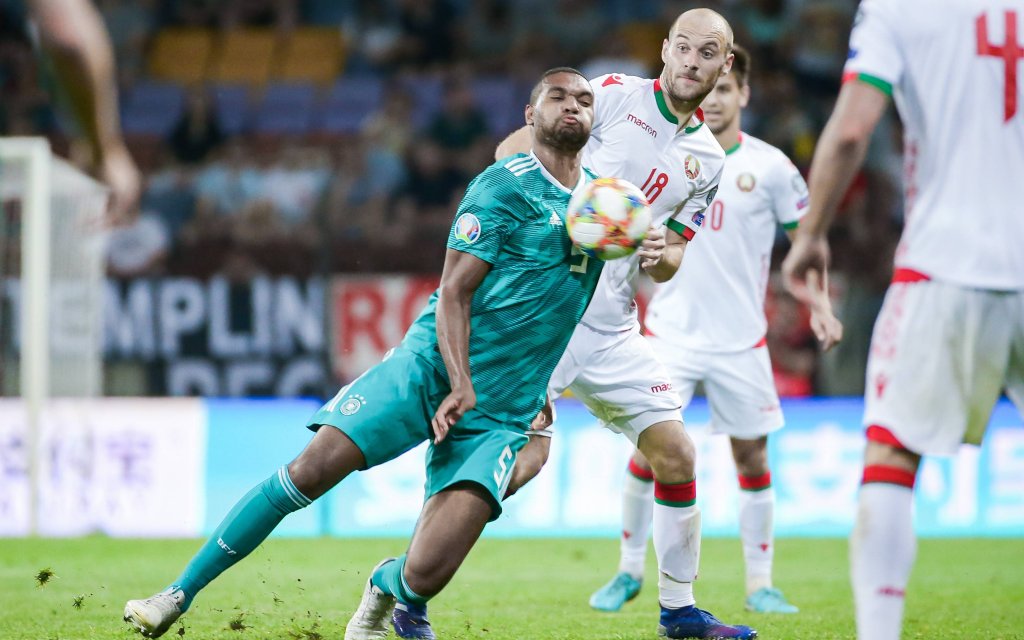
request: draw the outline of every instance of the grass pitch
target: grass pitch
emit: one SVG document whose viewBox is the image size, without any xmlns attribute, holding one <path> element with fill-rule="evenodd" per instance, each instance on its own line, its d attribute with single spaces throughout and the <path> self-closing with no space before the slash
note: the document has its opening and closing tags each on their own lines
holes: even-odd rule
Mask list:
<svg viewBox="0 0 1024 640">
<path fill-rule="evenodd" d="M 431 618 L 441 639 L 654 639 L 657 620 L 653 554 L 649 554 L 648 587 L 618 614 L 600 614 L 587 608 L 588 595 L 611 576 L 617 559 L 617 540 L 508 540 L 483 539 L 450 585 L 431 605 Z M 118 540 L 96 537 L 70 540 L 0 539 L 0 639 L 18 640 L 139 638 L 120 619 L 125 599 L 150 596 L 174 578 L 200 544 L 197 540 Z M 381 557 L 402 553 L 406 540 L 273 539 L 206 589 L 182 621 L 163 637 L 201 640 L 340 640 L 346 621 L 358 603 L 367 572 Z M 905 638 L 984 638 L 988 640 L 1024 639 L 1024 540 L 922 540 L 909 592 Z M 778 540 L 775 581 L 802 611 L 794 616 L 749 615 L 742 609 L 743 574 L 740 548 L 737 540 L 707 539 L 703 544 L 701 576 L 696 586 L 697 602 L 726 621 L 753 625 L 764 639 L 812 639 L 853 638 L 854 629 L 845 540 Z"/>
</svg>

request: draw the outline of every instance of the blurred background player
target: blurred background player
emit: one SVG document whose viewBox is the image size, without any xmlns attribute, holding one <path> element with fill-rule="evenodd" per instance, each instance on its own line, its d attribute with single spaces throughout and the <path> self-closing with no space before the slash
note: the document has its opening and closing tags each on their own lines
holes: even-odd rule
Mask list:
<svg viewBox="0 0 1024 640">
<path fill-rule="evenodd" d="M 750 56 L 735 44 L 733 66 L 701 104 L 704 120 L 726 153 L 725 169 L 717 196 L 705 218 L 701 238 L 687 249 L 686 266 L 677 277 L 656 286 L 645 315 L 646 337 L 670 373 L 674 389 L 687 407 L 698 383 L 702 383 L 710 404 L 712 432 L 729 434 L 740 483 L 740 530 L 746 568 L 747 610 L 766 613 L 793 613 L 797 610 L 772 583 L 774 497 L 767 455 L 767 434 L 784 426 L 767 347 L 764 305 L 770 260 L 778 223 L 792 236 L 807 205 L 807 187 L 798 170 L 780 150 L 741 131 L 741 111 L 749 101 Z M 615 611 L 638 594 L 642 581 L 654 498 L 651 467 L 638 450 L 630 463 L 623 495 L 623 527 L 619 573 L 592 596 L 590 603 L 596 610 Z M 841 339 L 841 323 L 833 316 L 827 296 L 822 295 L 812 307 L 811 325 L 825 350 Z"/>
<path fill-rule="evenodd" d="M 260 545 L 286 515 L 312 503 L 354 471 L 381 465 L 433 437 L 428 449 L 426 499 L 407 554 L 378 563 L 367 582 L 362 601 L 346 628 L 345 640 L 384 638 L 397 600 L 396 631 L 404 637 L 433 637 L 424 604 L 446 586 L 487 524 L 501 513 L 500 505 L 518 453 L 528 439 L 524 432 L 543 406 L 549 378 L 597 286 L 601 264 L 581 265 L 564 231 L 564 219 L 571 193 L 590 179 L 579 163 L 593 120 L 593 93 L 588 82 L 575 69 L 559 68 L 546 72 L 535 88 L 525 114 L 535 133 L 533 152 L 493 164 L 471 183 L 452 227 L 440 286 L 398 347 L 387 353 L 383 361 L 343 388 L 314 415 L 307 426 L 317 433 L 302 454 L 244 495 L 168 589 L 147 599 L 127 601 L 123 618 L 144 636 L 159 637 L 187 610 L 200 590 Z M 507 385 L 512 376 L 523 376 L 521 385 Z"/>
<path fill-rule="evenodd" d="M 585 164 L 604 176 L 621 177 L 638 185 L 652 205 L 653 230 L 644 247 L 633 256 L 606 263 L 596 294 L 552 377 L 549 394 L 553 399 L 569 388 L 604 425 L 627 436 L 650 461 L 654 478 L 654 544 L 659 566 L 660 634 L 672 638 L 754 638 L 757 632 L 746 626 L 728 626 L 694 604 L 693 584 L 698 572 L 700 544 L 700 512 L 696 505 L 695 448 L 683 425 L 680 398 L 672 391 L 670 378 L 641 334 L 634 299 L 640 270 L 657 282 L 669 281 L 679 268 L 686 244 L 701 226 L 705 210 L 715 197 L 724 164 L 724 151 L 697 114 L 698 107 L 732 63 L 732 29 L 722 15 L 707 9 L 694 9 L 677 17 L 662 45 L 663 70 L 656 80 L 617 74 L 601 76 L 591 81 L 596 93 L 595 126 L 585 152 Z M 499 147 L 497 156 L 521 150 L 529 131 L 519 130 Z M 546 456 L 549 440 L 535 436 L 525 451 L 524 459 Z M 525 470 L 513 478 L 513 490 L 530 479 Z M 653 254 L 652 238 L 665 245 L 660 257 Z M 534 474 L 541 466 L 533 463 L 528 470 Z"/>
<path fill-rule="evenodd" d="M 826 235 L 841 197 L 864 158 L 869 138 L 893 94 L 905 128 L 907 222 L 896 254 L 894 276 L 874 330 L 867 371 L 864 421 L 868 438 L 856 524 L 849 544 L 858 636 L 863 640 L 897 640 L 901 632 L 905 592 L 916 552 L 912 518 L 913 487 L 921 455 L 954 455 L 962 442 L 979 444 L 1002 387 L 1024 412 L 1024 221 L 1023 215 L 1024 127 L 1020 90 L 1024 4 L 1019 0 L 868 0 L 862 3 L 852 33 L 843 89 L 816 149 L 811 169 L 811 207 L 783 267 L 791 291 L 806 301 L 810 275 L 823 272 L 830 256 Z"/>
<path fill-rule="evenodd" d="M 88 143 L 91 156 L 89 160 L 98 178 L 109 187 L 108 223 L 123 224 L 135 213 L 140 191 L 140 176 L 123 140 L 119 119 L 115 62 L 109 36 L 95 7 L 86 0 L 29 0 L 27 4 L 32 21 L 37 26 L 40 43 L 48 54 L 58 82 L 66 97 L 66 102 Z"/>
</svg>

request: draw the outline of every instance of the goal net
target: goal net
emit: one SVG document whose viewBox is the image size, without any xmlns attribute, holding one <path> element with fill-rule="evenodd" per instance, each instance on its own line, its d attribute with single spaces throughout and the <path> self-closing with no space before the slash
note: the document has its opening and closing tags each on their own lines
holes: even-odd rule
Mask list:
<svg viewBox="0 0 1024 640">
<path fill-rule="evenodd" d="M 29 401 L 49 397 L 90 397 L 102 394 L 102 307 L 104 264 L 104 235 L 99 224 L 108 197 L 105 187 L 53 154 L 44 138 L 0 138 L 0 200 L 3 206 L 0 221 L 0 267 L 6 309 L 0 317 L 0 335 L 4 349 L 0 385 L 4 395 L 18 395 Z"/>
<path fill-rule="evenodd" d="M 24 422 L 18 438 L 23 438 L 28 480 L 27 504 L 28 533 L 38 533 L 43 422 L 48 399 L 58 397 L 93 397 L 102 394 L 102 308 L 105 248 L 101 220 L 107 199 L 107 189 L 52 153 L 44 138 L 0 138 L 0 335 L 0 396 L 18 396 Z"/>
</svg>

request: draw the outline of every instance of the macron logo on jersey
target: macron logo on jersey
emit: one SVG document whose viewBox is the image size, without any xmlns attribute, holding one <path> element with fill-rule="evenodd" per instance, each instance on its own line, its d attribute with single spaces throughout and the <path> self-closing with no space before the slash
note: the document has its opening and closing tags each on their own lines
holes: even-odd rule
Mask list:
<svg viewBox="0 0 1024 640">
<path fill-rule="evenodd" d="M 609 76 L 602 84 L 602 87 L 606 87 L 612 85 L 621 85 L 623 84 L 618 74 Z"/>
<path fill-rule="evenodd" d="M 628 114 L 627 121 L 631 122 L 639 127 L 647 133 L 653 137 L 657 138 L 657 132 L 653 127 L 649 125 L 639 118 L 632 114 Z"/>
</svg>

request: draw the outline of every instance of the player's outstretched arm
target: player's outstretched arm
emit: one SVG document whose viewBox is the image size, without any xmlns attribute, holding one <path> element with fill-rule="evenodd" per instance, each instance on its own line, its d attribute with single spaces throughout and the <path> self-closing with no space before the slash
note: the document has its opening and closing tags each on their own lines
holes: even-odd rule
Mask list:
<svg viewBox="0 0 1024 640">
<path fill-rule="evenodd" d="M 29 7 L 39 28 L 41 43 L 51 55 L 57 78 L 66 93 L 75 116 L 90 145 L 96 172 L 112 191 L 108 210 L 108 220 L 115 224 L 125 221 L 134 213 L 140 190 L 139 173 L 123 141 L 118 114 L 115 63 L 111 44 L 99 13 L 88 0 L 30 0 Z"/>
<path fill-rule="evenodd" d="M 473 255 L 448 248 L 446 255 L 436 308 L 436 329 L 440 353 L 444 361 L 452 390 L 439 406 L 432 420 L 432 427 L 436 444 L 444 440 L 450 428 L 467 412 L 476 406 L 476 397 L 470 374 L 468 349 L 470 330 L 470 316 L 473 295 L 491 268 L 491 264 Z"/>
<path fill-rule="evenodd" d="M 843 85 L 834 110 L 818 142 L 812 162 L 810 177 L 810 209 L 801 221 L 800 227 L 782 267 L 785 285 L 796 298 L 811 306 L 814 295 L 808 290 L 807 273 L 813 269 L 821 278 L 827 267 L 829 256 L 826 234 L 841 200 L 864 159 L 871 135 L 887 106 L 888 96 L 875 87 L 855 80 Z"/>
<path fill-rule="evenodd" d="M 524 125 L 524 126 L 510 134 L 496 147 L 495 158 L 497 160 L 519 153 L 529 153 L 532 148 L 532 131 L 530 125 Z"/>
<path fill-rule="evenodd" d="M 679 268 L 681 264 L 687 241 L 683 236 L 666 227 L 652 227 L 638 252 L 641 268 L 656 282 L 665 282 L 672 278 Z"/>
</svg>

